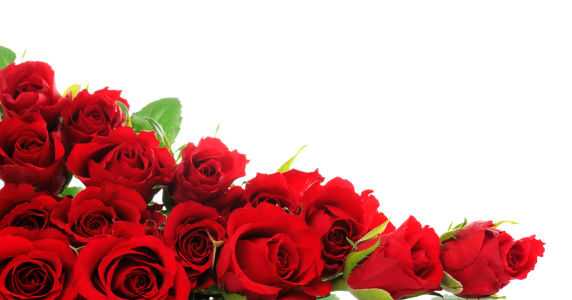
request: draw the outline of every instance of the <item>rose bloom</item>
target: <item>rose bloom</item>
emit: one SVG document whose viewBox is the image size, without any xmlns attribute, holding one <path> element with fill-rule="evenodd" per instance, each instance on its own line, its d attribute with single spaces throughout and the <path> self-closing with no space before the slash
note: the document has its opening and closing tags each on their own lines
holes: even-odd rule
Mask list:
<svg viewBox="0 0 572 300">
<path fill-rule="evenodd" d="M 248 161 L 245 155 L 238 153 L 236 150 L 230 151 L 218 138 L 206 137 L 201 139 L 197 147 L 190 142 L 182 151 L 182 160 L 176 167 L 173 181 L 169 188 L 170 194 L 175 198 L 171 200 L 174 205 L 185 202 L 192 201 L 200 203 L 207 206 L 213 207 L 209 204 L 210 200 L 214 199 L 225 193 L 236 179 L 245 175 L 245 168 Z"/>
<path fill-rule="evenodd" d="M 71 285 L 74 279 L 73 268 L 76 261 L 76 254 L 69 246 L 64 235 L 54 229 L 33 232 L 22 228 L 6 228 L 0 232 L 0 245 L 2 245 L 0 253 L 0 298 L 13 300 L 20 299 L 43 299 L 53 300 L 76 299 L 77 293 Z"/>
<path fill-rule="evenodd" d="M 67 166 L 70 171 L 87 186 L 100 186 L 106 183 L 113 183 L 126 186 L 134 189 L 142 195 L 146 202 L 150 202 L 159 189 L 153 189 L 157 185 L 168 185 L 171 180 L 175 163 L 174 159 L 166 148 L 159 148 L 160 143 L 157 139 L 154 132 L 144 131 L 136 134 L 131 127 L 122 127 L 111 131 L 107 137 L 96 136 L 90 143 L 76 145 L 68 157 Z"/>
<path fill-rule="evenodd" d="M 88 187 L 77 194 L 71 202 L 66 207 L 60 206 L 52 216 L 53 221 L 71 237 L 75 246 L 81 246 L 86 244 L 93 238 L 100 235 L 111 234 L 113 226 L 116 222 L 127 222 L 134 223 L 134 227 L 140 223 L 142 212 L 146 210 L 147 205 L 139 193 L 132 189 L 120 185 L 110 184 L 106 184 L 101 187 Z"/>
<path fill-rule="evenodd" d="M 187 273 L 192 288 L 205 289 L 212 285 L 216 284 L 213 274 L 211 270 L 214 262 L 214 246 L 213 241 L 218 242 L 222 242 L 226 240 L 225 233 L 225 223 L 223 219 L 216 210 L 191 201 L 177 205 L 172 211 L 167 220 L 164 231 L 164 238 L 165 244 L 174 250 Z"/>
<path fill-rule="evenodd" d="M 330 282 L 322 282 L 321 276 L 323 265 L 321 258 L 321 244 L 319 238 L 311 228 L 298 216 L 290 214 L 283 209 L 267 203 L 261 203 L 257 208 L 249 207 L 238 209 L 231 214 L 227 226 L 228 239 L 221 249 L 216 266 L 217 281 L 227 293 L 236 293 L 244 295 L 250 300 L 261 299 L 313 299 L 317 296 L 327 295 L 331 289 Z"/>
<path fill-rule="evenodd" d="M 513 279 L 523 279 L 535 266 L 538 256 L 542 256 L 544 252 L 544 243 L 534 238 L 534 236 L 515 241 L 507 232 L 493 228 L 494 224 L 492 221 L 476 221 L 468 224 L 461 230 L 455 234 L 455 238 L 445 241 L 440 255 L 444 270 L 463 285 L 463 290 L 457 295 L 461 297 L 482 297 L 495 294 Z"/>
<path fill-rule="evenodd" d="M 57 132 L 49 132 L 46 127 L 46 123 L 38 113 L 30 113 L 21 119 L 15 118 L 3 119 L 0 123 L 0 179 L 9 183 L 28 183 L 39 189 L 56 194 L 60 193 L 66 181 L 65 156 L 65 150 Z"/>
<path fill-rule="evenodd" d="M 440 247 L 439 237 L 430 226 L 423 226 L 411 215 L 401 226 L 391 233 L 380 235 L 380 245 L 366 258 L 360 262 L 352 271 L 348 278 L 347 285 L 353 289 L 382 289 L 389 293 L 393 299 L 400 299 L 406 296 L 421 292 L 431 293 L 440 289 L 440 284 L 443 277 L 443 268 L 439 259 Z M 360 245 L 358 249 L 363 250 L 373 246 L 378 239 L 373 239 Z"/>
<path fill-rule="evenodd" d="M 8 183 L 0 191 L 0 229 L 7 227 L 20 227 L 32 231 L 45 230 L 43 229 L 54 227 L 50 220 L 51 214 L 57 207 L 61 198 L 45 192 L 36 192 L 32 186 L 28 184 L 21 184 L 17 185 Z"/>
<path fill-rule="evenodd" d="M 54 128 L 56 124 L 62 107 L 72 99 L 68 97 L 63 98 L 56 89 L 54 78 L 54 72 L 50 66 L 44 62 L 34 61 L 18 64 L 12 63 L 3 69 L 0 69 L 0 100 L 3 110 L 4 117 L 9 118 L 20 117 L 32 112 L 36 112 L 40 113 L 47 123 L 49 128 Z"/>
<path fill-rule="evenodd" d="M 62 124 L 68 138 L 71 149 L 77 143 L 88 143 L 96 136 L 107 136 L 111 130 L 118 128 L 123 126 L 124 118 L 122 111 L 115 101 L 120 101 L 129 109 L 129 105 L 126 100 L 120 97 L 121 91 L 114 90 L 110 90 L 106 87 L 91 94 L 86 90 L 80 91 L 75 98 L 64 107 L 61 114 L 63 119 Z"/>
<path fill-rule="evenodd" d="M 115 299 L 148 299 L 159 300 L 164 299 L 187 300 L 190 293 L 189 283 L 183 267 L 177 262 L 173 251 L 162 243 L 162 241 L 152 236 L 117 237 L 109 235 L 105 235 L 92 239 L 80 252 L 74 269 L 75 275 L 74 286 L 82 297 L 92 300 Z"/>
<path fill-rule="evenodd" d="M 372 196 L 370 190 L 365 191 L 360 195 L 356 193 L 353 185 L 349 181 L 336 177 L 323 186 L 315 184 L 308 189 L 301 200 L 303 209 L 302 216 L 311 227 L 315 228 L 323 244 L 322 260 L 326 263 L 322 277 L 332 276 L 342 271 L 346 257 L 352 251 L 353 247 L 347 240 L 348 239 L 355 243 L 368 232 L 388 220 L 384 214 L 377 211 L 379 204 L 376 198 Z M 392 231 L 396 228 L 389 222 L 384 232 L 387 233 Z"/>
</svg>

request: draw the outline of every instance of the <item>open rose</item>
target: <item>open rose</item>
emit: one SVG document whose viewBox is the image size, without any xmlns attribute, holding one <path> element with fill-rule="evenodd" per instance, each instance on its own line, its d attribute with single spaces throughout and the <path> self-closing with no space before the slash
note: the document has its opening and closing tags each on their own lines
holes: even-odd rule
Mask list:
<svg viewBox="0 0 572 300">
<path fill-rule="evenodd" d="M 56 89 L 54 78 L 54 72 L 50 66 L 43 62 L 33 61 L 18 64 L 12 63 L 5 68 L 0 70 L 0 103 L 2 104 L 4 116 L 8 118 L 19 117 L 23 116 L 31 112 L 39 112 L 47 122 L 49 128 L 54 128 L 56 124 L 62 107 L 71 100 L 69 97 L 62 98 Z"/>
<path fill-rule="evenodd" d="M 148 299 L 159 300 L 164 299 L 187 300 L 190 292 L 189 284 L 184 270 L 175 258 L 174 252 L 163 244 L 160 240 L 152 236 L 137 236 L 129 238 L 119 238 L 114 236 L 106 235 L 91 240 L 79 253 L 75 267 L 75 281 L 74 285 L 78 292 L 84 297 L 91 300 L 106 299 Z"/>
<path fill-rule="evenodd" d="M 196 287 L 200 289 L 204 289 L 212 285 L 216 284 L 211 270 L 214 260 L 215 242 L 223 242 L 225 239 L 225 224 L 223 219 L 216 210 L 191 201 L 177 205 L 170 214 L 164 229 L 164 236 L 165 244 L 174 250 L 181 261 L 181 263 L 187 272 L 192 288 Z"/>
<path fill-rule="evenodd" d="M 380 203 L 371 195 L 369 190 L 360 195 L 356 193 L 353 185 L 349 181 L 336 177 L 323 186 L 316 184 L 311 186 L 305 193 L 301 201 L 303 209 L 302 216 L 311 227 L 315 228 L 323 244 L 322 260 L 326 263 L 322 277 L 332 276 L 342 271 L 345 259 L 354 247 L 348 241 L 356 242 L 370 230 L 384 223 L 387 219 L 384 214 L 376 211 Z M 396 228 L 389 222 L 384 232 L 387 233 L 392 231 Z"/>
<path fill-rule="evenodd" d="M 154 132 L 142 131 L 137 135 L 131 127 L 122 127 L 111 131 L 107 137 L 96 136 L 90 143 L 76 145 L 68 157 L 67 164 L 70 171 L 87 186 L 100 186 L 106 183 L 113 183 L 126 186 L 134 189 L 142 195 L 146 202 L 150 202 L 159 189 L 153 189 L 157 185 L 168 185 L 171 180 L 175 163 L 174 159 L 166 148 L 159 148 L 160 143 L 157 139 Z"/>
<path fill-rule="evenodd" d="M 173 181 L 169 189 L 170 193 L 174 198 L 172 201 L 174 205 L 185 202 L 192 201 L 200 203 L 207 206 L 211 206 L 208 201 L 216 198 L 225 193 L 231 185 L 236 179 L 245 175 L 245 168 L 248 161 L 245 155 L 239 153 L 235 150 L 231 152 L 218 138 L 206 137 L 201 140 L 197 146 L 190 142 L 182 151 L 182 160 L 176 167 Z"/>
<path fill-rule="evenodd" d="M 400 299 L 406 296 L 421 292 L 431 293 L 438 290 L 443 277 L 443 270 L 439 258 L 440 246 L 439 237 L 432 228 L 420 224 L 412 215 L 401 226 L 391 233 L 380 235 L 380 245 L 366 258 L 360 262 L 352 271 L 347 280 L 348 287 L 355 290 L 364 289 L 382 289 L 389 293 L 393 299 Z M 359 250 L 367 249 L 377 242 L 376 238 L 360 245 Z"/>
<path fill-rule="evenodd" d="M 491 221 L 477 221 L 468 224 L 461 230 L 455 234 L 454 238 L 444 241 L 440 256 L 443 264 L 444 270 L 463 285 L 463 290 L 456 295 L 463 297 L 482 297 L 495 294 L 513 279 L 522 279 L 534 268 L 538 256 L 542 256 L 544 252 L 543 243 L 533 237 L 516 241 L 506 232 L 495 228 L 495 224 Z"/>
<path fill-rule="evenodd" d="M 67 135 L 71 148 L 77 143 L 88 143 L 96 136 L 107 136 L 111 130 L 118 128 L 123 126 L 124 118 L 123 113 L 115 101 L 120 101 L 129 109 L 129 105 L 126 100 L 120 97 L 121 91 L 105 89 L 95 91 L 92 95 L 86 90 L 80 91 L 74 99 L 62 109 L 63 128 Z"/>
<path fill-rule="evenodd" d="M 21 119 L 13 118 L 3 119 L 0 123 L 0 179 L 6 182 L 18 184 L 23 183 L 28 183 L 40 189 L 56 194 L 60 193 L 66 181 L 65 156 L 64 146 L 58 137 L 58 132 L 48 132 L 45 122 L 38 113 L 30 113 Z"/>
<path fill-rule="evenodd" d="M 288 213 L 281 208 L 267 203 L 262 203 L 256 208 L 248 207 L 235 210 L 231 215 L 227 225 L 228 241 L 222 246 L 216 268 L 216 272 L 219 285 L 223 287 L 227 293 L 238 293 L 244 295 L 249 299 L 294 299 L 293 294 L 300 293 L 296 299 L 303 299 L 310 297 L 323 296 L 329 293 L 331 289 L 329 282 L 322 282 L 320 275 L 322 271 L 321 248 L 320 240 L 313 230 L 299 217 Z"/>
<path fill-rule="evenodd" d="M 0 252 L 0 298 L 13 300 L 26 299 L 71 300 L 76 299 L 77 293 L 72 286 L 74 278 L 73 269 L 76 259 L 76 254 L 65 241 L 65 236 L 54 229 L 50 231 L 36 232 L 28 231 L 21 228 L 8 228 L 0 231 L 0 244 L 3 248 Z"/>
<path fill-rule="evenodd" d="M 43 229 L 54 227 L 50 220 L 51 215 L 58 205 L 61 198 L 44 192 L 36 192 L 32 186 L 28 184 L 21 184 L 17 185 L 11 184 L 6 184 L 0 191 L 0 229 L 7 227 L 20 227 L 32 231 L 45 230 Z"/>
<path fill-rule="evenodd" d="M 56 211 L 51 217 L 59 227 L 65 230 L 75 243 L 78 246 L 87 244 L 91 239 L 97 236 L 112 233 L 113 225 L 117 222 L 126 222 L 135 223 L 134 227 L 140 223 L 142 212 L 146 210 L 146 204 L 141 195 L 134 190 L 120 185 L 111 184 L 107 184 L 100 187 L 88 187 L 77 194 L 71 202 L 71 206 Z"/>
</svg>

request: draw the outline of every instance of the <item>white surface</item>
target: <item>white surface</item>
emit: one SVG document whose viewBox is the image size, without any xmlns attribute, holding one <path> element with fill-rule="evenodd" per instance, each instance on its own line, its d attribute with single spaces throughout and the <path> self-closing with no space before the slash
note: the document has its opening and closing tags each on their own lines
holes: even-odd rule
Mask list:
<svg viewBox="0 0 572 300">
<path fill-rule="evenodd" d="M 570 269 L 569 204 L 572 199 L 572 88 L 572 8 L 568 1 L 481 1 L 470 3 L 454 1 L 410 1 L 387 4 L 365 1 L 349 3 L 336 1 L 238 2 L 205 2 L 189 4 L 101 1 L 87 3 L 71 1 L 65 6 L 46 2 L 2 4 L 0 44 L 21 53 L 27 48 L 26 60 L 43 60 L 53 65 L 60 93 L 69 85 L 89 80 L 92 91 L 106 86 L 121 90 L 135 111 L 151 101 L 164 97 L 179 97 L 184 103 L 183 130 L 177 140 L 177 146 L 213 133 L 220 122 L 219 136 L 230 148 L 246 154 L 251 161 L 247 168 L 248 176 L 275 170 L 304 144 L 309 144 L 293 165 L 308 172 L 317 168 L 329 179 L 338 175 L 352 181 L 358 190 L 373 189 L 387 215 L 398 225 L 410 214 L 442 233 L 452 221 L 486 219 L 519 221 L 520 225 L 503 225 L 515 238 L 536 234 L 546 243 L 546 254 L 526 281 L 515 281 L 500 293 L 513 300 L 556 298 L 567 289 Z"/>
</svg>

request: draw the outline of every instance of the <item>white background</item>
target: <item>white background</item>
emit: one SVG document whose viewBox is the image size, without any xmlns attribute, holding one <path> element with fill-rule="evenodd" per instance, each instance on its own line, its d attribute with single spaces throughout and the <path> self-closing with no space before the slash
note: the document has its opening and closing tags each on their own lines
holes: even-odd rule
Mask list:
<svg viewBox="0 0 572 300">
<path fill-rule="evenodd" d="M 246 171 L 248 179 L 258 172 L 273 172 L 304 144 L 309 144 L 293 165 L 308 172 L 318 168 L 327 179 L 338 176 L 351 180 L 358 190 L 373 189 L 385 212 L 398 226 L 410 213 L 442 234 L 451 221 L 487 219 L 519 221 L 520 225 L 502 225 L 516 238 L 537 234 L 546 244 L 546 254 L 526 281 L 514 281 L 500 293 L 510 299 L 565 299 L 570 292 L 570 213 L 572 169 L 572 6 L 566 1 L 400 1 L 396 3 L 323 1 L 216 1 L 185 4 L 105 1 L 84 2 L 72 1 L 59 6 L 49 2 L 1 4 L 0 43 L 20 54 L 27 48 L 26 60 L 43 60 L 53 65 L 59 92 L 71 84 L 89 80 L 91 91 L 107 86 L 121 90 L 135 111 L 159 97 L 179 97 L 184 105 L 183 128 L 176 143 L 197 142 L 203 136 L 212 135 L 220 122 L 219 139 L 251 159 Z"/>
</svg>

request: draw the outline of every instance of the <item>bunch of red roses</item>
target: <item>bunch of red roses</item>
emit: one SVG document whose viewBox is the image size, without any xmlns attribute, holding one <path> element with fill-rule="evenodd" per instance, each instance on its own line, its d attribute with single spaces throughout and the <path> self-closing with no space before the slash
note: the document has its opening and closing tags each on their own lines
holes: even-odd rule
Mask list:
<svg viewBox="0 0 572 300">
<path fill-rule="evenodd" d="M 44 62 L 9 63 L 16 57 L 0 46 L 0 100 L 3 117 L 0 122 L 0 179 L 6 183 L 0 191 L 0 299 L 247 299 L 314 299 L 327 296 L 333 290 L 348 290 L 359 299 L 396 299 L 434 293 L 443 289 L 463 297 L 480 297 L 494 294 L 514 279 L 525 279 L 544 251 L 544 244 L 533 236 L 517 240 L 496 227 L 501 223 L 486 222 L 462 223 L 441 236 L 411 217 L 396 229 L 379 209 L 379 203 L 370 190 L 358 194 L 349 181 L 337 177 L 325 183 L 320 173 L 290 170 L 292 159 L 273 174 L 260 174 L 238 186 L 232 183 L 245 175 L 246 155 L 230 150 L 217 138 L 205 137 L 196 145 L 190 143 L 174 153 L 170 147 L 180 128 L 180 102 L 175 99 L 162 99 L 130 115 L 128 102 L 116 91 L 106 88 L 92 93 L 75 85 L 62 95 L 55 89 L 53 69 Z M 75 175 L 86 187 L 65 188 Z M 155 204 L 152 199 L 162 189 L 163 204 Z"/>
</svg>

